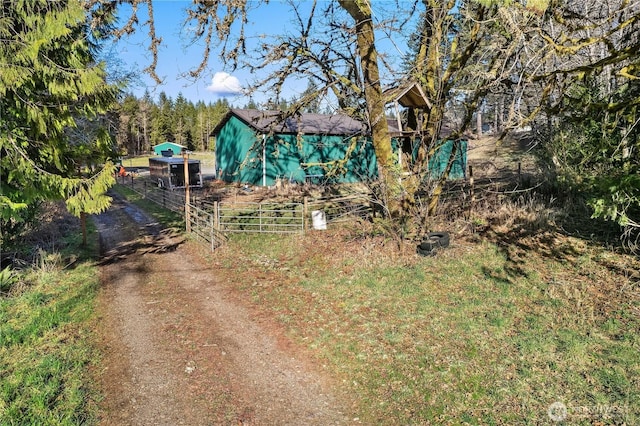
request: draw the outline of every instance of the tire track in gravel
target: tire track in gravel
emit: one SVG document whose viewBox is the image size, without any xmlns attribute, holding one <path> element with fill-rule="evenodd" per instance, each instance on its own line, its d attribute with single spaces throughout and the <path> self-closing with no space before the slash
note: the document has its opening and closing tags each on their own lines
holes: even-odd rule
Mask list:
<svg viewBox="0 0 640 426">
<path fill-rule="evenodd" d="M 203 250 L 195 243 L 182 244 L 180 237 L 163 231 L 153 220 L 133 206 L 116 199 L 111 209 L 95 218 L 103 247 L 103 265 L 101 269 L 103 288 L 100 298 L 100 342 L 105 355 L 98 378 L 105 396 L 100 409 L 100 422 L 104 425 L 204 425 L 230 424 L 259 425 L 325 425 L 350 423 L 332 385 L 333 381 L 297 351 L 290 351 L 285 338 L 277 333 L 276 329 L 254 320 L 251 312 L 225 284 L 216 281 L 215 271 L 191 251 Z"/>
</svg>

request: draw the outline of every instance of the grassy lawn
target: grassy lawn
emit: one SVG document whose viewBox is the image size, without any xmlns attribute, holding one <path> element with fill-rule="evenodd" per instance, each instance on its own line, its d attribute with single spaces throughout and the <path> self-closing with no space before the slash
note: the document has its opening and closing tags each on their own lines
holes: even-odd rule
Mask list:
<svg viewBox="0 0 640 426">
<path fill-rule="evenodd" d="M 399 253 L 376 240 L 355 240 L 339 233 L 313 233 L 303 237 L 236 236 L 212 258 L 221 274 L 249 295 L 255 303 L 275 316 L 288 330 L 292 337 L 312 350 L 344 380 L 345 390 L 357 398 L 359 418 L 366 424 L 552 424 L 550 415 L 563 417 L 562 407 L 567 409 L 565 420 L 570 424 L 640 424 L 640 335 L 637 259 L 616 254 L 567 237 L 549 243 L 545 237 L 529 237 L 511 245 L 453 240 L 451 248 L 431 258 Z"/>
<path fill-rule="evenodd" d="M 152 214 L 156 219 L 166 227 L 184 231 L 185 227 L 183 216 L 165 208 L 153 202 L 150 202 L 141 195 L 133 191 L 124 185 L 115 185 L 111 190 L 147 212 Z"/>
<path fill-rule="evenodd" d="M 1 283 L 3 292 L 0 296 L 0 425 L 74 425 L 95 423 L 95 403 L 97 396 L 92 387 L 88 370 L 91 365 L 96 365 L 98 357 L 93 348 L 91 334 L 94 301 L 99 285 L 99 275 L 92 260 L 79 258 L 70 266 L 66 252 L 47 253 L 41 250 L 38 265 L 17 275 L 5 276 Z M 95 253 L 95 248 L 83 251 L 79 247 L 79 234 L 63 244 L 70 253 L 82 253 L 85 257 Z"/>
<path fill-rule="evenodd" d="M 616 253 L 586 241 L 542 231 L 519 235 L 511 228 L 506 232 L 463 237 L 452 236 L 452 246 L 433 257 L 419 257 L 409 248 L 403 252 L 381 238 L 361 238 L 346 230 L 314 231 L 302 236 L 233 235 L 227 244 L 209 256 L 219 278 L 234 285 L 245 297 L 282 325 L 291 338 L 310 350 L 341 381 L 343 391 L 354 399 L 353 414 L 364 424 L 557 424 L 551 417 L 564 420 L 563 424 L 640 424 L 640 297 L 638 291 L 640 263 L 637 258 Z M 91 345 L 92 309 L 100 275 L 89 259 L 96 247 L 81 252 L 76 233 L 66 245 L 70 253 L 85 253 L 70 266 L 68 253 L 42 253 L 39 265 L 15 278 L 0 278 L 0 424 L 33 424 L 70 425 L 95 423 L 95 399 L 87 369 L 100 362 Z M 179 216 L 158 209 L 170 226 L 181 227 Z M 136 195 L 118 186 L 123 195 L 149 209 Z"/>
</svg>

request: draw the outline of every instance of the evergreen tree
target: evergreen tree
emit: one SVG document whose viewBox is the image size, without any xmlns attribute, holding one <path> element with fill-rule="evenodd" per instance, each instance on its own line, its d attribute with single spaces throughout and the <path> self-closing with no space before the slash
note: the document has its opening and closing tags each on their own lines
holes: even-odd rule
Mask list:
<svg viewBox="0 0 640 426">
<path fill-rule="evenodd" d="M 302 94 L 300 102 L 303 106 L 303 111 L 309 113 L 320 113 L 320 89 L 313 79 L 309 79 L 307 87 Z M 292 104 L 296 104 L 298 102 L 293 101 Z"/>
<path fill-rule="evenodd" d="M 156 108 L 152 109 L 152 129 L 151 133 L 152 145 L 156 145 L 167 141 L 172 142 L 176 142 L 173 115 L 173 101 L 165 92 L 161 92 L 158 99 L 158 103 Z"/>
<path fill-rule="evenodd" d="M 199 149 L 204 150 L 208 149 L 208 121 L 207 107 L 203 101 L 198 101 L 195 106 L 195 119 L 193 125 L 193 134 L 195 142 Z"/>
<path fill-rule="evenodd" d="M 103 211 L 111 202 L 105 191 L 113 182 L 113 164 L 107 160 L 112 151 L 112 142 L 107 132 L 97 119 L 108 109 L 115 97 L 115 89 L 107 84 L 104 65 L 96 61 L 98 44 L 114 17 L 107 13 L 101 14 L 101 22 L 90 25 L 90 20 L 96 16 L 89 15 L 84 3 L 78 0 L 58 1 L 34 0 L 25 2 L 3 2 L 0 24 L 0 61 L 2 68 L 0 76 L 0 217 L 4 242 L 12 237 L 7 232 L 17 223 L 25 220 L 40 200 L 65 198 L 69 211 L 78 216 Z M 96 172 L 95 163 L 102 163 L 102 167 Z"/>
<path fill-rule="evenodd" d="M 142 135 L 142 143 L 141 152 L 149 152 L 151 149 L 150 135 L 151 127 L 151 112 L 153 108 L 154 104 L 149 92 L 145 91 L 143 98 L 139 100 L 140 122 L 141 131 Z"/>
<path fill-rule="evenodd" d="M 208 121 L 206 133 L 207 137 L 208 145 L 210 150 L 215 150 L 215 142 L 211 139 L 212 137 L 211 133 L 214 127 L 221 121 L 231 108 L 231 106 L 227 99 L 222 99 L 217 101 L 212 105 L 209 106 L 208 111 Z"/>
<path fill-rule="evenodd" d="M 121 102 L 118 109 L 119 121 L 119 130 L 117 136 L 117 142 L 122 151 L 128 155 L 134 154 L 138 154 L 140 150 L 139 104 L 138 100 L 131 94 L 127 94 Z"/>
<path fill-rule="evenodd" d="M 248 103 L 246 104 L 244 108 L 247 109 L 258 109 L 258 106 L 253 99 L 254 98 L 250 98 Z"/>
<path fill-rule="evenodd" d="M 175 137 L 175 142 L 182 145 L 187 145 L 186 140 L 186 135 L 189 131 L 188 127 L 187 106 L 187 101 L 185 97 L 180 93 L 179 93 L 173 106 L 173 111 L 172 115 L 174 123 L 173 133 Z"/>
</svg>

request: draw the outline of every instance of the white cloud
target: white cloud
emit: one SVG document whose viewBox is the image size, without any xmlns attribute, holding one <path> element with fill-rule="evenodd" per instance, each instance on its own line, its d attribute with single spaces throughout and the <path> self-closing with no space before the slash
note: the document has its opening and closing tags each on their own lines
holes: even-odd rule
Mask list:
<svg viewBox="0 0 640 426">
<path fill-rule="evenodd" d="M 210 85 L 206 89 L 211 92 L 219 96 L 229 96 L 242 94 L 242 87 L 239 80 L 235 77 L 227 73 L 223 72 L 216 72 L 213 77 Z"/>
</svg>

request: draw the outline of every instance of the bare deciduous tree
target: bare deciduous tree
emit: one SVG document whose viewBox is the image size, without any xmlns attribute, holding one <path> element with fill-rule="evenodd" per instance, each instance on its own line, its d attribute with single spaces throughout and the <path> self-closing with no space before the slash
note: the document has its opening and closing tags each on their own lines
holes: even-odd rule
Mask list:
<svg viewBox="0 0 640 426">
<path fill-rule="evenodd" d="M 479 0 L 466 2 L 431 0 L 396 1 L 395 10 L 377 14 L 378 4 L 363 0 L 302 3 L 289 1 L 293 19 L 285 34 L 263 35 L 258 41 L 248 36 L 249 16 L 269 4 L 265 1 L 227 0 L 196 1 L 187 11 L 186 23 L 193 31 L 195 39 L 203 39 L 205 48 L 202 61 L 190 74 L 195 77 L 204 71 L 216 44 L 222 59 L 232 68 L 245 67 L 255 72 L 270 70 L 265 78 L 257 80 L 251 90 L 268 88 L 277 99 L 289 79 L 306 78 L 314 82 L 316 90 L 301 97 L 289 112 L 294 114 L 317 97 L 335 98 L 340 108 L 369 124 L 388 200 L 396 200 L 400 209 L 412 209 L 414 194 L 423 184 L 428 172 L 426 165 L 441 139 L 441 124 L 447 118 L 451 138 L 459 137 L 471 126 L 475 114 L 490 100 L 494 101 L 495 120 L 504 132 L 530 124 L 541 117 L 548 122 L 559 114 L 599 107 L 579 96 L 575 89 L 575 81 L 596 73 L 612 93 L 638 78 L 638 22 L 640 15 L 637 2 L 622 0 L 603 2 L 595 0 L 534 0 L 525 1 Z M 425 90 L 432 106 L 417 121 L 415 111 L 407 112 L 412 120 L 420 123 L 417 133 L 421 142 L 411 179 L 398 180 L 385 113 L 381 71 L 399 81 L 417 81 Z M 406 69 L 392 69 L 386 57 L 380 54 L 376 32 L 404 34 L 416 31 Z M 161 41 L 154 30 L 152 0 L 131 0 L 132 12 L 130 19 L 116 32 L 117 37 L 131 32 L 139 22 L 139 5 L 146 5 L 148 16 L 142 24 L 148 29 L 153 60 L 147 71 L 156 79 L 157 48 Z M 444 179 L 448 178 L 446 172 L 432 188 L 429 211 L 435 212 Z M 640 101 L 620 98 L 607 106 L 609 113 L 617 113 Z"/>
</svg>

